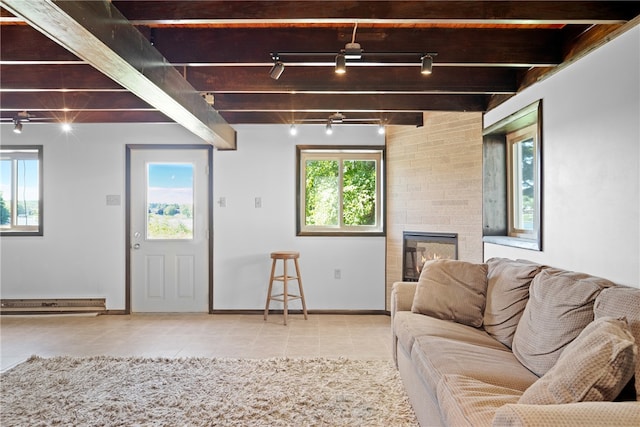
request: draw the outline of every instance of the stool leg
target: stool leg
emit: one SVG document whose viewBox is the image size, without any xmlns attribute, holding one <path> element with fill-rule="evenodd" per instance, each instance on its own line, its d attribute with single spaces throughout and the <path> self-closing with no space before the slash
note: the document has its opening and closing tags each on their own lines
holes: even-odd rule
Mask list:
<svg viewBox="0 0 640 427">
<path fill-rule="evenodd" d="M 288 305 L 288 280 L 287 263 L 287 259 L 284 259 L 283 262 L 284 266 L 283 289 L 283 293 L 284 315 L 284 325 L 287 325 Z"/>
<path fill-rule="evenodd" d="M 267 296 L 266 305 L 264 313 L 264 320 L 266 321 L 267 319 L 270 303 L 274 278 L 275 269 L 276 265 L 276 261 L 275 258 L 272 262 L 272 266 L 271 270 L 270 279 L 269 283 Z"/>
<path fill-rule="evenodd" d="M 305 299 L 303 289 L 301 277 L 298 260 L 296 257 L 294 260 L 295 265 L 298 284 L 303 309 L 304 319 L 306 320 L 308 319 L 307 315 L 307 311 Z"/>
</svg>

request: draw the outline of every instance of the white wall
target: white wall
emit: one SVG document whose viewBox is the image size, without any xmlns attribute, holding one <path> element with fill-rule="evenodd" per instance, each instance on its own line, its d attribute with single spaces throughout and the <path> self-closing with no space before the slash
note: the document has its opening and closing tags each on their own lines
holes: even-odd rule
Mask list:
<svg viewBox="0 0 640 427">
<path fill-rule="evenodd" d="M 106 297 L 108 310 L 122 310 L 125 306 L 125 218 L 124 205 L 125 183 L 125 144 L 171 143 L 198 144 L 202 141 L 176 124 L 75 125 L 72 134 L 64 134 L 56 124 L 27 123 L 21 135 L 13 134 L 11 124 L 0 125 L 1 144 L 36 144 L 44 146 L 44 237 L 0 237 L 0 297 L 5 298 L 59 298 Z M 220 190 L 227 199 L 227 209 L 215 208 L 214 251 L 215 309 L 239 308 L 244 309 L 264 308 L 269 271 L 269 251 L 292 248 L 301 251 L 301 267 L 309 309 L 384 309 L 384 238 L 350 239 L 295 238 L 294 177 L 295 143 L 318 144 L 328 140 L 318 125 L 314 136 L 304 128 L 296 139 L 289 138 L 288 126 L 244 127 L 238 133 L 239 151 L 214 153 L 214 199 L 218 200 Z M 335 131 L 333 141 L 340 143 L 383 143 L 373 128 L 343 126 Z M 106 195 L 122 195 L 121 206 L 106 206 Z M 263 209 L 254 209 L 254 196 L 263 197 Z M 333 268 L 342 268 L 342 280 L 333 279 Z"/>
<path fill-rule="evenodd" d="M 214 309 L 263 309 L 271 265 L 270 252 L 280 250 L 300 250 L 300 267 L 308 309 L 363 310 L 385 310 L 385 239 L 381 237 L 296 237 L 295 193 L 296 145 L 346 144 L 351 145 L 384 145 L 384 137 L 377 134 L 376 126 L 336 125 L 332 136 L 324 134 L 324 126 L 298 126 L 298 136 L 290 137 L 287 127 L 272 125 L 235 126 L 238 132 L 238 151 L 217 151 L 214 155 L 214 200 L 225 197 L 226 207 L 220 207 L 216 202 L 214 210 L 214 289 Z M 255 208 L 255 197 L 262 197 L 262 208 Z M 341 279 L 334 279 L 334 269 L 341 269 Z M 299 307 L 299 302 L 294 302 L 293 308 Z"/>
<path fill-rule="evenodd" d="M 551 77 L 529 88 L 485 115 L 486 127 L 538 99 L 543 99 L 543 252 L 538 252 L 490 244 L 484 244 L 484 259 L 496 256 L 531 259 L 538 262 L 604 277 L 619 283 L 640 288 L 640 27 L 637 26 Z"/>
</svg>

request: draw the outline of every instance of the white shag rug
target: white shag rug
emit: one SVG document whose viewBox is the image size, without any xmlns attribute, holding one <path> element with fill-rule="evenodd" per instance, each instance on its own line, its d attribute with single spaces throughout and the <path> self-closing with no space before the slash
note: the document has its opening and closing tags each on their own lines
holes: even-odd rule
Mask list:
<svg viewBox="0 0 640 427">
<path fill-rule="evenodd" d="M 367 361 L 343 359 L 216 359 L 200 358 L 168 359 L 96 357 L 82 358 L 58 357 L 46 359 L 35 356 L 1 375 L 0 426 L 11 426 L 235 426 L 418 426 L 417 422 L 396 369 L 387 361 Z"/>
</svg>

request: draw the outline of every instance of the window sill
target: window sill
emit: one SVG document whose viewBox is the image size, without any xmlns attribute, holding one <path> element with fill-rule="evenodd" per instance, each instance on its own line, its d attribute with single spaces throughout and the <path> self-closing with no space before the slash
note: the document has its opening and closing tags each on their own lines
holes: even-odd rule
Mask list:
<svg viewBox="0 0 640 427">
<path fill-rule="evenodd" d="M 507 236 L 483 236 L 483 243 L 489 243 L 506 246 L 514 247 L 531 250 L 537 251 L 541 251 L 541 246 L 539 240 L 527 239 L 520 238 Z"/>
</svg>

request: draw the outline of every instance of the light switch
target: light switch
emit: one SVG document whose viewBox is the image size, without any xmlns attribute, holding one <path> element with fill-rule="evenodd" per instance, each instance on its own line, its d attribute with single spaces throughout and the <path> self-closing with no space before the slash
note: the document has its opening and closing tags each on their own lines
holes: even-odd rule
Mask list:
<svg viewBox="0 0 640 427">
<path fill-rule="evenodd" d="M 255 197 L 255 208 L 261 208 L 262 206 L 262 202 L 261 197 Z"/>
</svg>

